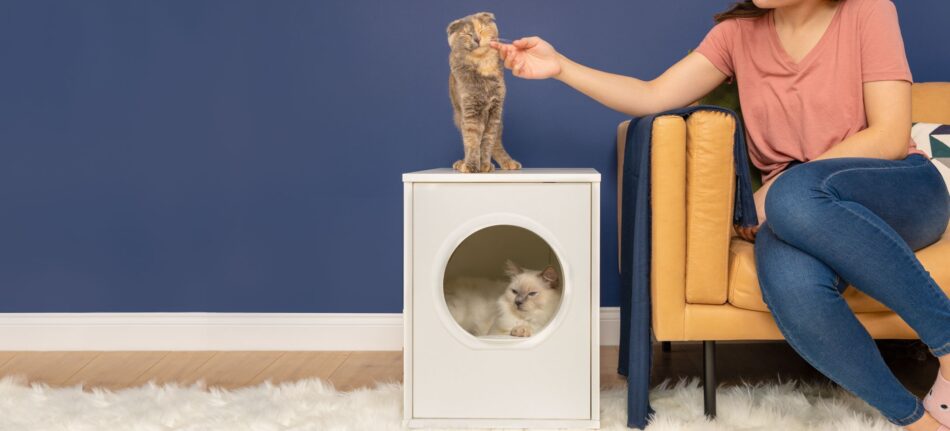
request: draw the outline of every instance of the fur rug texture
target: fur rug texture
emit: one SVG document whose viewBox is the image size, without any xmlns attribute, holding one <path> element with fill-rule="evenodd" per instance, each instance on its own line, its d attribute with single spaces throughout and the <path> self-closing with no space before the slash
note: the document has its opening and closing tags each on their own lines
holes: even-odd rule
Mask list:
<svg viewBox="0 0 950 431">
<path fill-rule="evenodd" d="M 367 430 L 378 431 L 402 430 L 402 388 L 395 384 L 381 385 L 375 388 L 344 393 L 319 380 L 307 380 L 277 385 L 267 384 L 228 391 L 203 386 L 149 385 L 112 392 L 103 390 L 84 392 L 80 387 L 50 388 L 44 385 L 25 385 L 22 380 L 7 378 L 0 380 L 0 431 L 46 430 L 95 431 L 112 430 L 147 431 L 181 430 L 268 431 L 286 430 L 357 431 Z M 839 389 L 790 383 L 720 388 L 717 399 L 719 416 L 714 422 L 705 420 L 702 413 L 702 392 L 698 381 L 661 385 L 650 394 L 657 414 L 648 431 L 697 430 L 708 431 L 762 430 L 899 431 L 868 405 Z M 625 430 L 625 393 L 621 389 L 602 392 L 602 430 Z"/>
</svg>

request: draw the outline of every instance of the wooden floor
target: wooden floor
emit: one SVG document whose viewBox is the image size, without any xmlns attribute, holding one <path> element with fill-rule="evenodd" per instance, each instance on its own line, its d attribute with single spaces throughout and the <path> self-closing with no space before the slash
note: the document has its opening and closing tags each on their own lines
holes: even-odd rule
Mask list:
<svg viewBox="0 0 950 431">
<path fill-rule="evenodd" d="M 0 352 L 0 376 L 21 375 L 31 382 L 41 382 L 54 386 L 71 386 L 82 384 L 84 388 L 100 387 L 116 389 L 141 385 L 147 382 L 190 384 L 202 379 L 209 386 L 236 388 L 261 383 L 268 380 L 277 383 L 309 378 L 319 378 L 329 381 L 342 390 L 373 386 L 377 383 L 402 381 L 402 352 Z M 786 343 L 719 343 L 717 347 L 717 373 L 721 384 L 756 383 L 794 379 L 809 381 L 828 381 L 802 360 Z M 903 342 L 885 342 L 882 346 L 883 355 L 898 377 L 914 393 L 921 395 L 930 388 L 938 366 L 922 345 Z M 700 377 L 702 368 L 702 346 L 698 343 L 677 343 L 670 352 L 662 352 L 659 346 L 655 347 L 653 385 L 668 379 Z M 604 388 L 622 387 L 625 381 L 615 372 L 618 354 L 617 347 L 604 347 L 601 351 L 601 381 Z"/>
</svg>

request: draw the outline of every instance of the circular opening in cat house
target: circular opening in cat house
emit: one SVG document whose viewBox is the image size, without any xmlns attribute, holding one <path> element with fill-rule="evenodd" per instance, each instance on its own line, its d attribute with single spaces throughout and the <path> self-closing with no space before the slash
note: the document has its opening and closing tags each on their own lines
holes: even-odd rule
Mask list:
<svg viewBox="0 0 950 431">
<path fill-rule="evenodd" d="M 443 282 L 443 296 L 452 319 L 466 332 L 480 339 L 530 339 L 547 327 L 560 311 L 564 294 L 564 272 L 555 252 L 543 238 L 526 228 L 508 225 L 496 225 L 479 230 L 464 239 L 453 252 L 445 268 Z"/>
</svg>

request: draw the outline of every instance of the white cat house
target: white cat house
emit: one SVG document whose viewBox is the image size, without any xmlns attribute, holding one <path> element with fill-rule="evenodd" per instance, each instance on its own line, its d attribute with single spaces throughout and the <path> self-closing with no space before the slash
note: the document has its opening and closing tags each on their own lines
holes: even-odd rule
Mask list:
<svg viewBox="0 0 950 431">
<path fill-rule="evenodd" d="M 411 428 L 599 428 L 599 229 L 600 173 L 591 169 L 530 169 L 472 174 L 457 173 L 446 168 L 404 174 L 404 316 L 405 330 L 404 369 L 404 418 Z M 557 272 L 557 282 L 549 287 L 561 294 L 552 318 L 529 336 L 478 334 L 461 327 L 446 304 L 446 288 L 460 277 L 497 281 L 502 295 L 510 278 L 504 269 L 507 259 L 528 270 Z M 516 297 L 531 300 L 529 292 Z M 503 307 L 509 300 L 498 296 Z"/>
</svg>

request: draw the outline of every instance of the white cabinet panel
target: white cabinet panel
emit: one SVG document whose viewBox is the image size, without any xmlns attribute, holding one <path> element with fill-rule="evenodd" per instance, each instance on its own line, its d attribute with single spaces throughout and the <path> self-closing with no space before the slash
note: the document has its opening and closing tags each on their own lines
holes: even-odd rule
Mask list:
<svg viewBox="0 0 950 431">
<path fill-rule="evenodd" d="M 599 174 L 573 170 L 569 181 L 557 182 L 557 170 L 518 176 L 519 181 L 493 181 L 465 182 L 442 171 L 436 181 L 426 181 L 426 173 L 412 174 L 406 188 L 406 361 L 406 418 L 411 427 L 435 423 L 440 426 L 573 425 L 588 427 L 597 426 L 599 352 L 596 347 L 599 276 L 597 272 L 599 223 Z M 471 234 L 498 224 L 522 227 L 541 237 L 552 249 L 561 270 L 562 299 L 558 313 L 544 329 L 528 338 L 503 337 L 488 339 L 475 337 L 459 327 L 449 313 L 443 295 L 444 270 L 454 250 Z M 504 247 L 485 253 L 506 253 Z M 509 256 L 489 256 L 498 261 Z M 534 182 L 540 179 L 556 179 L 550 182 Z"/>
</svg>

